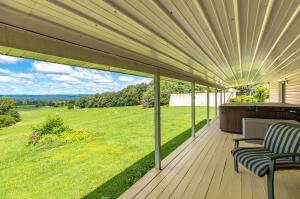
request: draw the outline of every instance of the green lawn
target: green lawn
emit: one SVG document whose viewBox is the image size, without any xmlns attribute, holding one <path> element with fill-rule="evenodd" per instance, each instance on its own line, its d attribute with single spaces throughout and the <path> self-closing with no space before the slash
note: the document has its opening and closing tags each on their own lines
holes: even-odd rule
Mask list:
<svg viewBox="0 0 300 199">
<path fill-rule="evenodd" d="M 0 129 L 0 198 L 52 198 L 102 198 L 102 196 L 109 198 L 116 198 L 153 167 L 154 131 L 153 109 L 143 109 L 139 106 L 128 107 L 66 110 L 68 108 L 24 108 L 19 110 L 23 121 L 11 127 Z M 63 117 L 67 125 L 74 129 L 81 129 L 95 132 L 95 136 L 89 140 L 59 146 L 54 144 L 32 146 L 27 144 L 28 137 L 31 133 L 31 127 L 45 119 L 50 114 L 58 114 Z M 190 107 L 162 107 L 162 152 L 164 157 L 190 136 Z M 197 129 L 201 128 L 205 123 L 205 107 L 196 107 L 196 115 Z M 214 115 L 213 107 L 210 115 Z"/>
</svg>

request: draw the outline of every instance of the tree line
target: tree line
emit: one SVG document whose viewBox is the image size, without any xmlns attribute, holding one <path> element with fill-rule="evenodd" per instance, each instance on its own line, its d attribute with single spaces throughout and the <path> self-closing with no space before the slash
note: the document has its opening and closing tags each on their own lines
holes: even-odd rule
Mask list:
<svg viewBox="0 0 300 199">
<path fill-rule="evenodd" d="M 82 108 L 89 108 L 108 107 L 127 106 L 142 105 L 144 108 L 153 107 L 154 103 L 154 85 L 152 80 L 149 84 L 143 83 L 129 86 L 120 91 L 116 92 L 106 92 L 104 93 L 81 97 L 75 101 L 75 106 Z M 170 95 L 173 93 L 191 93 L 191 84 L 184 82 L 177 82 L 162 80 L 161 83 L 161 94 L 160 101 L 161 105 L 165 105 L 169 103 Z M 201 92 L 205 91 L 205 88 L 198 86 L 196 86 L 194 91 Z"/>
</svg>

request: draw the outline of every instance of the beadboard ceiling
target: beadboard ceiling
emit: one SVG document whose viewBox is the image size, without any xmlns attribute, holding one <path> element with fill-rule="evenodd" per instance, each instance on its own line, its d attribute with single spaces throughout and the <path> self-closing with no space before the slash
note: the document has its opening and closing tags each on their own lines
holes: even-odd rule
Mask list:
<svg viewBox="0 0 300 199">
<path fill-rule="evenodd" d="M 10 55 L 46 61 L 119 72 L 148 76 L 158 73 L 166 77 L 195 82 L 204 85 L 219 87 L 227 87 L 264 82 L 270 81 L 292 73 L 300 68 L 300 0 L 105 0 L 101 1 L 97 0 L 12 0 L 6 1 L 2 0 L 0 4 L 0 53 Z"/>
</svg>

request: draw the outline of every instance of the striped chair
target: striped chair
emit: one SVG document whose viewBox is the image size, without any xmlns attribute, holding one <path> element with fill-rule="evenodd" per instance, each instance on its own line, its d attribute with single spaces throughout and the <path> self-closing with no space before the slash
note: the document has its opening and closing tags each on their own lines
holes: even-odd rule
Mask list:
<svg viewBox="0 0 300 199">
<path fill-rule="evenodd" d="M 292 124 L 284 123 L 275 123 L 270 126 L 264 139 L 260 138 L 246 138 L 234 139 L 235 145 L 234 149 L 231 152 L 234 158 L 234 167 L 236 172 L 238 172 L 238 162 L 260 177 L 262 177 L 267 174 L 268 178 L 268 199 L 274 199 L 274 171 L 278 169 L 283 169 L 300 168 L 300 126 Z M 264 140 L 262 147 L 239 147 L 239 142 L 247 140 Z"/>
</svg>

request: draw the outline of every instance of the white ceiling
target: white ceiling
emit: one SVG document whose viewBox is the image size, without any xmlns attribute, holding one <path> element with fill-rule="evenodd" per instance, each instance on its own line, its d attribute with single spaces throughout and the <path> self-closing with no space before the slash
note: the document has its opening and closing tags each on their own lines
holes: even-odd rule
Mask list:
<svg viewBox="0 0 300 199">
<path fill-rule="evenodd" d="M 211 86 L 224 86 L 228 87 L 237 85 L 271 81 L 300 69 L 300 0 L 163 0 L 74 0 L 52 1 L 38 0 L 14 0 L 6 1 L 2 0 L 0 6 L 0 53 L 42 60 L 127 73 L 142 75 L 157 73 L 168 77 L 191 81 Z"/>
</svg>

